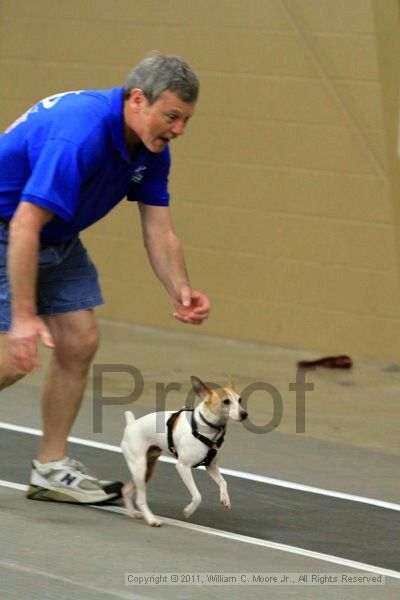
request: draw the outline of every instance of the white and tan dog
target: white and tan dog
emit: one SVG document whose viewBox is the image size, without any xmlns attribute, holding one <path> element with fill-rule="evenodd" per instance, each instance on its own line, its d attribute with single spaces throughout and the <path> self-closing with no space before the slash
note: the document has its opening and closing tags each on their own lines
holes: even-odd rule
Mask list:
<svg viewBox="0 0 400 600">
<path fill-rule="evenodd" d="M 194 481 L 191 468 L 204 464 L 208 473 L 220 488 L 220 502 L 227 508 L 231 506 L 226 483 L 219 471 L 216 458 L 217 449 L 222 443 L 228 418 L 238 422 L 246 419 L 247 413 L 241 406 L 241 399 L 232 386 L 211 391 L 198 377 L 191 377 L 193 389 L 202 401 L 192 412 L 185 408 L 178 412 L 170 411 L 152 413 L 136 420 L 131 411 L 125 413 L 127 423 L 121 446 L 133 479 L 123 487 L 122 494 L 129 515 L 134 518 L 144 517 L 150 526 L 162 526 L 162 521 L 152 513 L 148 506 L 146 498 L 146 483 L 150 479 L 157 460 L 162 452 L 173 453 L 177 458 L 176 468 L 193 498 L 183 511 L 184 517 L 189 517 L 197 508 L 201 501 L 201 496 Z M 136 511 L 132 497 L 136 491 L 135 499 Z"/>
</svg>

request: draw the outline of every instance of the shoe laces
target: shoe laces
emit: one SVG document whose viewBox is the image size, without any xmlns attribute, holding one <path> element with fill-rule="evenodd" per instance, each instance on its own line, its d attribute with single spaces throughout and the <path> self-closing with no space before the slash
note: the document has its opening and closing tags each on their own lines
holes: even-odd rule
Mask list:
<svg viewBox="0 0 400 600">
<path fill-rule="evenodd" d="M 68 458 L 66 460 L 66 465 L 71 468 L 81 473 L 87 477 L 93 480 L 97 480 L 97 478 L 91 473 L 87 467 L 80 462 L 74 459 Z"/>
</svg>

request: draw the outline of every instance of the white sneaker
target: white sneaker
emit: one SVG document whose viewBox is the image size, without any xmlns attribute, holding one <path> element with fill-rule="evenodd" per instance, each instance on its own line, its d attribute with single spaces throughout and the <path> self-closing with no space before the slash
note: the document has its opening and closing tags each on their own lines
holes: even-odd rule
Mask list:
<svg viewBox="0 0 400 600">
<path fill-rule="evenodd" d="M 29 489 L 26 497 L 30 499 L 90 504 L 114 500 L 121 496 L 122 482 L 99 481 L 96 477 L 90 474 L 86 467 L 77 461 L 67 457 L 59 461 L 43 465 L 37 460 L 32 460 L 32 469 Z"/>
</svg>

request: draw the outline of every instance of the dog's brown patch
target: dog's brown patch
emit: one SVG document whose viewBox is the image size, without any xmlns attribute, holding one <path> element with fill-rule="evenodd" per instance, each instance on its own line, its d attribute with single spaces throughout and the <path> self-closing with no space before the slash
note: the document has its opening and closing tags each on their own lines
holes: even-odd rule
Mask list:
<svg viewBox="0 0 400 600">
<path fill-rule="evenodd" d="M 147 465 L 145 479 L 146 484 L 152 475 L 157 461 L 163 450 L 157 446 L 153 445 L 148 448 L 146 455 Z"/>
<path fill-rule="evenodd" d="M 181 415 L 178 415 L 176 419 L 175 419 L 173 423 L 172 430 L 174 431 L 178 423 L 179 419 Z"/>
<path fill-rule="evenodd" d="M 221 413 L 221 401 L 223 397 L 229 395 L 229 388 L 219 388 L 213 391 L 211 396 L 205 403 L 207 409 L 212 413 L 218 415 Z"/>
</svg>

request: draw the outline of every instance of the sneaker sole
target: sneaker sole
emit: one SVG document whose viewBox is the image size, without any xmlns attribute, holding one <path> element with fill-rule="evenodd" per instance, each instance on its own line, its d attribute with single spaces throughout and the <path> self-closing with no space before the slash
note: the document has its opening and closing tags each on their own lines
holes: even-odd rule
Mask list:
<svg viewBox="0 0 400 600">
<path fill-rule="evenodd" d="M 67 494 L 58 488 L 46 488 L 31 484 L 27 492 L 26 497 L 32 500 L 64 502 L 83 504 L 101 504 L 116 500 L 121 496 L 121 489 L 123 485 L 121 482 L 116 482 L 106 487 L 105 494 L 100 500 L 98 495 L 91 495 L 87 493 L 80 493 L 69 490 Z"/>
</svg>

